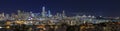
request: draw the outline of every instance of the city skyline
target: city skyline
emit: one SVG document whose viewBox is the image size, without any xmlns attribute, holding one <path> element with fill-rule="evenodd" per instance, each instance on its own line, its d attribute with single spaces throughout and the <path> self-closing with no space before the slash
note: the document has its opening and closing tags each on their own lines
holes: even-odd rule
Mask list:
<svg viewBox="0 0 120 31">
<path fill-rule="evenodd" d="M 120 16 L 120 14 L 118 14 L 120 11 L 119 12 L 120 8 L 119 10 L 120 5 L 119 7 L 120 3 L 119 5 L 120 2 L 116 0 L 112 1 L 113 0 L 5 0 L 7 1 L 3 0 L 0 0 L 0 13 L 4 12 L 7 13 L 12 13 L 18 11 L 16 10 L 26 11 L 27 12 L 32 11 L 36 13 L 37 11 L 37 13 L 42 11 L 41 8 L 43 6 L 47 7 L 46 8 L 46 10 L 52 10 L 50 11 L 54 14 L 57 12 L 62 12 L 64 9 L 66 12 L 66 14 L 70 15 L 73 14 L 71 15 L 81 14 L 79 15 L 83 14 L 81 15 L 85 14 L 89 15 L 104 16 Z M 72 14 L 69 14 L 70 13 Z"/>
<path fill-rule="evenodd" d="M 120 0 L 0 0 L 0 31 L 119 31 L 120 29 L 120 13 L 119 15 L 120 11 Z"/>
</svg>

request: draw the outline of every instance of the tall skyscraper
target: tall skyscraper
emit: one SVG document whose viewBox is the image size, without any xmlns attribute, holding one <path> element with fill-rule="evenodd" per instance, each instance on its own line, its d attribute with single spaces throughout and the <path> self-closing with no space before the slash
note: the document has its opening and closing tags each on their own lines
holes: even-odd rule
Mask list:
<svg viewBox="0 0 120 31">
<path fill-rule="evenodd" d="M 18 16 L 21 16 L 21 12 L 22 11 L 18 10 Z"/>
<path fill-rule="evenodd" d="M 21 18 L 21 12 L 22 11 L 18 10 L 18 18 Z"/>
<path fill-rule="evenodd" d="M 9 14 L 6 14 L 6 19 L 9 19 L 10 15 L 9 17 Z"/>
<path fill-rule="evenodd" d="M 18 10 L 18 14 L 22 13 L 20 12 L 22 11 Z"/>
<path fill-rule="evenodd" d="M 50 10 L 48 12 L 48 17 L 51 17 L 52 16 Z"/>
<path fill-rule="evenodd" d="M 62 16 L 63 17 L 65 17 L 65 11 L 63 9 Z"/>
<path fill-rule="evenodd" d="M 44 5 L 42 8 L 42 17 L 43 17 L 47 16 L 44 14 L 46 14 Z"/>
</svg>

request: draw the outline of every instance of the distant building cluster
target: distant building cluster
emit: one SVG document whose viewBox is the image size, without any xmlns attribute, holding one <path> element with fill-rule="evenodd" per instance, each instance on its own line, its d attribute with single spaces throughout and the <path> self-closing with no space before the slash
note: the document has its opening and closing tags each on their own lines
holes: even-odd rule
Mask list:
<svg viewBox="0 0 120 31">
<path fill-rule="evenodd" d="M 9 14 L 1 13 L 0 16 L 0 30 L 6 31 L 4 30 L 8 31 L 6 30 L 11 31 L 9 30 L 14 31 L 20 31 L 18 30 L 23 31 L 23 30 L 25 31 L 29 30 L 27 31 L 39 31 L 37 30 L 44 31 L 58 31 L 62 30 L 67 31 L 74 31 L 74 30 L 78 31 L 81 30 L 79 31 L 94 30 L 96 31 L 101 30 L 106 30 L 104 31 L 108 30 L 106 31 L 113 30 L 117 30 L 118 29 L 119 31 L 120 27 L 117 27 L 118 26 L 120 26 L 119 24 L 120 20 L 120 18 L 118 17 L 107 17 L 97 16 L 89 15 L 85 15 L 79 16 L 81 15 L 71 16 L 66 16 L 66 14 L 64 10 L 62 13 L 56 13 L 56 15 L 53 15 L 50 10 L 45 10 L 45 9 L 44 5 L 42 8 L 42 12 L 40 13 L 26 12 L 19 10 L 18 10 L 17 14 L 12 13 L 14 14 Z M 114 25 L 115 25 L 117 26 L 115 27 Z M 114 26 L 114 29 L 111 28 L 113 28 Z M 114 23 L 115 22 L 117 23 Z"/>
<path fill-rule="evenodd" d="M 63 14 L 59 14 L 52 16 L 54 15 L 52 15 L 50 10 L 46 11 L 44 5 L 42 8 L 42 12 L 40 13 L 27 12 L 25 12 L 20 10 L 19 9 L 17 14 L 12 13 L 14 14 L 3 14 L 5 13 L 0 14 L 0 20 L 40 20 L 45 18 L 49 18 L 57 16 L 61 16 L 64 17 L 65 15 L 64 16 L 64 12 L 63 10 Z"/>
<path fill-rule="evenodd" d="M 25 21 L 30 20 L 42 21 L 45 20 L 51 20 L 55 22 L 56 21 L 58 21 L 69 22 L 70 24 L 74 22 L 75 24 L 76 22 L 80 23 L 78 22 L 83 23 L 94 23 L 107 22 L 111 21 L 113 19 L 113 21 L 117 21 L 115 20 L 114 19 L 119 19 L 119 17 L 114 17 L 116 18 L 112 17 L 104 17 L 100 16 L 98 17 L 90 15 L 86 16 L 86 15 L 81 16 L 79 15 L 69 17 L 67 16 L 66 15 L 64 10 L 62 13 L 56 13 L 56 15 L 52 15 L 50 10 L 45 10 L 45 9 L 44 5 L 42 8 L 42 12 L 40 13 L 26 12 L 20 10 L 19 9 L 17 14 L 12 13 L 14 14 L 7 14 L 1 13 L 0 16 L 0 21 L 11 20 L 27 20 Z"/>
</svg>

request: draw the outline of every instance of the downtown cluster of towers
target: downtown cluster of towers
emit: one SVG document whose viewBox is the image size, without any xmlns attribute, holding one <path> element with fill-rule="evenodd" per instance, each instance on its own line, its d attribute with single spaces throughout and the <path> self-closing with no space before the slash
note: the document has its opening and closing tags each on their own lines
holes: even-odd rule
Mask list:
<svg viewBox="0 0 120 31">
<path fill-rule="evenodd" d="M 13 14 L 3 14 L 5 13 L 0 14 L 0 20 L 28 20 L 33 19 L 37 20 L 42 18 L 46 18 L 57 17 L 65 17 L 65 12 L 63 11 L 64 12 L 60 14 L 60 13 L 55 14 L 57 15 L 52 15 L 50 10 L 46 10 L 44 6 L 42 8 L 42 12 L 40 13 L 27 12 L 26 12 L 19 10 L 18 10 L 17 14 L 14 14 L 14 11 Z"/>
<path fill-rule="evenodd" d="M 78 15 L 76 16 L 69 17 L 65 15 L 65 12 L 63 11 L 63 13 L 58 13 L 56 15 L 53 15 L 51 14 L 50 10 L 46 11 L 44 6 L 42 7 L 42 12 L 41 13 L 25 12 L 24 11 L 20 11 L 19 9 L 17 14 L 11 14 L 9 15 L 9 14 L 4 14 L 4 13 L 0 14 L 0 21 L 3 21 L 3 20 L 18 20 L 18 21 L 25 20 L 25 21 L 33 20 L 33 21 L 36 20 L 36 21 L 44 21 L 44 20 L 50 20 L 50 21 L 54 21 L 55 22 L 55 21 L 64 21 L 64 22 L 67 22 L 71 24 L 73 24 L 73 23 L 76 24 L 77 21 L 78 23 L 101 23 L 101 22 L 108 22 L 111 21 L 111 19 L 109 19 L 110 17 L 102 17 L 102 16 L 99 17 L 98 18 L 95 16 L 88 15 L 87 17 L 86 15 L 82 15 L 82 16 Z M 120 19 L 119 17 L 112 18 L 112 19 Z M 112 21 L 118 21 L 118 20 L 112 20 Z M 103 18 L 102 20 L 101 18 Z M 65 20 L 67 20 L 65 21 Z M 99 19 L 100 18 L 100 19 Z M 70 22 L 69 22 L 70 21 Z"/>
<path fill-rule="evenodd" d="M 68 18 L 65 14 L 64 10 L 62 13 L 56 13 L 56 15 L 52 15 L 50 10 L 46 10 L 44 6 L 42 8 L 42 12 L 40 13 L 27 12 L 21 11 L 19 9 L 17 14 L 14 14 L 14 11 L 13 14 L 3 14 L 5 13 L 0 14 L 0 20 L 40 20 L 48 18 L 50 19 L 55 18 L 53 19 L 58 18 L 59 19 Z M 73 17 L 78 18 L 85 18 L 83 17 L 88 18 L 97 18 L 95 16 L 87 15 L 89 16 L 84 15 L 82 16 L 76 15 L 78 16 L 69 17 L 71 18 L 75 18 Z M 118 17 L 117 17 L 118 19 L 120 18 Z M 101 15 L 100 17 L 102 17 Z"/>
</svg>

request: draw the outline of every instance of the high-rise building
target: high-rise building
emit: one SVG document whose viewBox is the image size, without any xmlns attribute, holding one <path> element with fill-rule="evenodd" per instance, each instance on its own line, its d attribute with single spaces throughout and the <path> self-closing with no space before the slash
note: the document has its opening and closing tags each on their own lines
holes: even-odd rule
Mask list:
<svg viewBox="0 0 120 31">
<path fill-rule="evenodd" d="M 46 14 L 44 5 L 42 8 L 42 17 L 43 17 L 47 16 L 44 14 Z"/>
<path fill-rule="evenodd" d="M 6 19 L 9 19 L 10 15 L 9 17 L 9 14 L 6 14 Z"/>
<path fill-rule="evenodd" d="M 65 17 L 65 11 L 63 9 L 62 16 L 63 17 Z"/>
<path fill-rule="evenodd" d="M 48 13 L 48 17 L 52 17 L 51 12 L 49 9 Z"/>
<path fill-rule="evenodd" d="M 22 13 L 20 12 L 22 11 L 18 10 L 18 14 Z"/>
<path fill-rule="evenodd" d="M 21 16 L 21 12 L 22 11 L 18 10 L 18 18 L 22 17 Z"/>
</svg>

